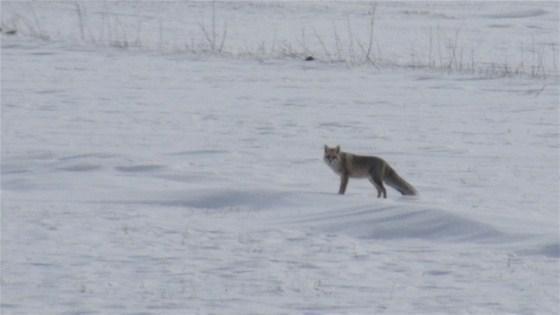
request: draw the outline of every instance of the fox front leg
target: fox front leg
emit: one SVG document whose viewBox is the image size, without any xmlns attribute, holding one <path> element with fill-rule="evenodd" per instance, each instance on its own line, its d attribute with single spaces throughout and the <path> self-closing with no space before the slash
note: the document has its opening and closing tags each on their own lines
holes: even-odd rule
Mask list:
<svg viewBox="0 0 560 315">
<path fill-rule="evenodd" d="M 339 194 L 343 194 L 345 193 L 348 182 L 349 176 L 345 174 L 344 174 L 340 176 L 341 181 L 340 182 Z"/>
</svg>

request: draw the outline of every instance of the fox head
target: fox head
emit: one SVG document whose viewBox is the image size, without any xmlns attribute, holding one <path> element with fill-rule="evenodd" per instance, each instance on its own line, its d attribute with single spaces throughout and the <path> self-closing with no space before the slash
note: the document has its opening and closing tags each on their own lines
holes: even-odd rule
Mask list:
<svg viewBox="0 0 560 315">
<path fill-rule="evenodd" d="M 340 159 L 340 146 L 337 146 L 333 148 L 329 148 L 326 144 L 324 147 L 324 160 L 327 164 L 331 165 L 335 165 L 339 163 Z"/>
</svg>

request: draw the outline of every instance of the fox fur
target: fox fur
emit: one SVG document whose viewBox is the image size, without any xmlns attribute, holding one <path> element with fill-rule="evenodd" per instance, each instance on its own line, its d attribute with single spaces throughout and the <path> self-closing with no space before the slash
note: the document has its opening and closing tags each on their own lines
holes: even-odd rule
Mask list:
<svg viewBox="0 0 560 315">
<path fill-rule="evenodd" d="M 349 178 L 368 178 L 376 189 L 378 198 L 382 197 L 386 198 L 387 194 L 384 183 L 400 192 L 403 195 L 417 195 L 416 189 L 402 178 L 397 173 L 386 161 L 378 157 L 372 156 L 362 156 L 341 151 L 339 146 L 331 148 L 326 145 L 324 147 L 324 161 L 336 174 L 340 176 L 340 181 L 339 194 L 345 193 Z"/>
</svg>

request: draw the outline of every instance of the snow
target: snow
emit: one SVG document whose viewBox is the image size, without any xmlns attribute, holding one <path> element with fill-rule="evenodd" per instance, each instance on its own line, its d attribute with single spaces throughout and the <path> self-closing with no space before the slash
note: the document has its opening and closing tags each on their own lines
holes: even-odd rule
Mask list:
<svg viewBox="0 0 560 315">
<path fill-rule="evenodd" d="M 378 66 L 359 63 L 345 50 L 345 62 L 330 62 L 311 39 L 307 49 L 320 60 L 304 62 L 305 51 L 296 49 L 303 27 L 311 38 L 314 26 L 327 41 L 334 20 L 344 43 L 346 16 L 352 14 L 354 37 L 367 38 L 368 3 L 299 2 L 275 3 L 216 3 L 219 28 L 226 21 L 229 30 L 224 53 L 201 49 L 175 50 L 171 43 L 204 42 L 199 26 L 210 14 L 211 3 L 80 2 L 87 38 L 80 38 L 75 2 L 2 2 L 2 27 L 18 27 L 16 36 L 2 35 L 2 218 L 1 310 L 3 314 L 382 314 L 554 314 L 560 312 L 559 161 L 559 85 L 554 47 L 558 47 L 558 4 L 523 2 L 501 3 L 380 3 L 376 9 L 376 43 L 381 47 Z M 394 42 L 396 33 L 410 39 L 421 29 L 436 29 L 452 36 L 461 27 L 460 45 L 466 52 L 480 44 L 475 61 L 481 65 L 503 62 L 503 51 L 510 53 L 509 65 L 542 60 L 538 73 L 498 76 L 493 72 L 409 66 L 411 49 L 419 52 L 427 41 Z M 409 197 L 387 187 L 388 199 L 377 199 L 375 190 L 367 180 L 351 179 L 345 196 L 337 195 L 338 179 L 322 161 L 323 146 L 339 144 L 344 151 L 381 156 L 418 190 L 419 196 Z M 275 37 L 279 44 L 293 43 L 295 54 L 257 52 L 260 41 Z M 143 44 L 125 49 L 109 42 L 125 36 Z M 262 27 L 269 19 L 275 31 Z M 161 20 L 164 40 L 158 39 Z"/>
</svg>

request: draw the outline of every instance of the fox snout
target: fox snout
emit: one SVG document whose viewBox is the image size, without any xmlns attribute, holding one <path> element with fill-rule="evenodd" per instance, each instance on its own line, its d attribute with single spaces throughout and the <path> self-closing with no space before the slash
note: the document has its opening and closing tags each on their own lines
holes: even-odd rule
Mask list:
<svg viewBox="0 0 560 315">
<path fill-rule="evenodd" d="M 324 148 L 324 160 L 327 164 L 331 165 L 335 165 L 338 163 L 340 151 L 340 147 L 338 146 L 333 148 L 329 148 L 329 147 L 325 145 Z"/>
<path fill-rule="evenodd" d="M 325 152 L 323 156 L 324 161 L 332 168 L 333 167 L 337 168 L 338 166 L 336 165 L 340 164 L 340 147 L 338 146 L 331 148 L 325 145 Z"/>
</svg>

